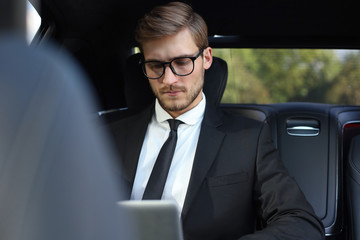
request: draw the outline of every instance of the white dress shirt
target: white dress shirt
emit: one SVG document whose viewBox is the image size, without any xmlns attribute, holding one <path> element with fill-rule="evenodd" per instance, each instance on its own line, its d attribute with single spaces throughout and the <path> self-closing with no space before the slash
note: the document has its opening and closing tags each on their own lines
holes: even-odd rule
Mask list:
<svg viewBox="0 0 360 240">
<path fill-rule="evenodd" d="M 177 131 L 178 135 L 177 143 L 162 197 L 162 199 L 174 201 L 178 207 L 179 215 L 181 214 L 188 186 L 193 165 L 194 158 L 200 132 L 201 125 L 204 115 L 206 103 L 205 95 L 203 93 L 203 98 L 197 106 L 176 118 L 184 123 L 180 124 Z M 170 128 L 167 120 L 172 118 L 160 105 L 156 98 L 155 108 L 155 112 L 150 123 L 149 123 L 142 147 L 140 155 L 133 187 L 131 197 L 132 200 L 141 200 L 149 178 L 161 147 L 169 136 Z"/>
</svg>

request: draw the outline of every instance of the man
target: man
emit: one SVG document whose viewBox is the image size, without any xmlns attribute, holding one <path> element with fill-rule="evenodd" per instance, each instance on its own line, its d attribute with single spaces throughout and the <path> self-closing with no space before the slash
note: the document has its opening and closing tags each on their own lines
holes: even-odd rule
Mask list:
<svg viewBox="0 0 360 240">
<path fill-rule="evenodd" d="M 203 92 L 204 72 L 212 65 L 212 50 L 208 45 L 206 24 L 198 14 L 194 13 L 191 7 L 183 3 L 176 2 L 155 8 L 141 19 L 137 28 L 136 37 L 143 55 L 142 67 L 156 98 L 155 103 L 144 111 L 132 117 L 112 123 L 111 127 L 121 156 L 125 179 L 130 187 L 129 198 L 136 200 L 158 198 L 172 200 L 177 204 L 183 225 L 185 239 L 324 239 L 323 227 L 296 184 L 284 168 L 272 143 L 269 130 L 266 124 L 238 116 L 227 115 L 206 102 L 206 97 Z M 177 143 L 170 168 L 157 172 L 158 156 L 164 142 L 177 130 L 171 130 L 167 118 L 180 120 L 177 132 Z M 153 181 L 159 186 L 158 175 L 165 175 L 166 181 L 164 188 L 160 190 L 160 196 L 154 197 L 153 193 L 159 190 L 151 187 Z"/>
</svg>

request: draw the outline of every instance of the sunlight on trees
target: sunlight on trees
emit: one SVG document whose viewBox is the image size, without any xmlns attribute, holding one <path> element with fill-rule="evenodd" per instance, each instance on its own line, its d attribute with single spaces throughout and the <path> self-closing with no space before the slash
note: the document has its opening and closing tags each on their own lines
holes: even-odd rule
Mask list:
<svg viewBox="0 0 360 240">
<path fill-rule="evenodd" d="M 349 104 L 360 105 L 360 53 L 355 54 L 353 53 L 346 56 L 342 65 L 341 71 L 339 73 L 335 78 L 332 85 L 328 91 L 326 96 L 326 100 L 331 103 L 336 103 L 340 102 L 343 104 Z"/>
<path fill-rule="evenodd" d="M 227 61 L 229 70 L 229 74 L 227 86 L 222 101 L 224 103 L 257 103 L 261 104 L 287 102 L 297 101 L 298 102 L 311 102 L 341 104 L 360 104 L 360 54 L 351 50 L 350 54 L 340 56 L 335 50 L 303 49 L 214 49 L 214 55 Z"/>
</svg>

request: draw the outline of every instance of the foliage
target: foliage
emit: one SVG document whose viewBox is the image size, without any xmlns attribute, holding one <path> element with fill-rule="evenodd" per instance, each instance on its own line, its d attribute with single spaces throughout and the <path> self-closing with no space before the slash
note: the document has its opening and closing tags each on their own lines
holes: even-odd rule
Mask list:
<svg viewBox="0 0 360 240">
<path fill-rule="evenodd" d="M 332 50 L 298 49 L 214 49 L 214 55 L 226 60 L 228 64 L 229 74 L 227 86 L 222 101 L 228 103 L 272 103 L 298 101 L 309 102 L 356 104 L 360 104 L 360 54 L 357 52 L 350 55 L 346 55 L 344 59 L 340 58 L 336 51 Z"/>
<path fill-rule="evenodd" d="M 264 85 L 252 72 L 247 66 L 248 65 L 246 61 L 251 59 L 252 55 L 248 55 L 249 50 L 245 50 L 241 51 L 237 49 L 232 50 L 230 49 L 224 49 L 220 50 L 216 50 L 216 55 L 221 58 L 227 61 L 228 65 L 228 81 L 224 95 L 222 101 L 232 103 L 255 102 L 270 102 L 269 92 Z"/>
<path fill-rule="evenodd" d="M 360 53 L 354 54 L 347 55 L 343 64 L 340 72 L 335 78 L 331 87 L 327 93 L 326 97 L 326 101 L 330 103 L 335 103 L 340 102 L 344 104 L 349 104 L 360 105 Z"/>
</svg>

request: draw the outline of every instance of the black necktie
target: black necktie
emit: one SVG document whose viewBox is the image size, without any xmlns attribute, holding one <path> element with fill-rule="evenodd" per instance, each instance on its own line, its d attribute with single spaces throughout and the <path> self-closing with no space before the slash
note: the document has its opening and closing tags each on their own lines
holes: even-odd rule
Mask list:
<svg viewBox="0 0 360 240">
<path fill-rule="evenodd" d="M 143 199 L 161 199 L 163 191 L 168 174 L 171 163 L 175 149 L 177 140 L 177 130 L 178 126 L 182 123 L 180 120 L 170 119 L 168 120 L 170 127 L 170 133 L 168 138 L 163 145 L 160 151 L 152 171 L 144 193 Z"/>
</svg>

